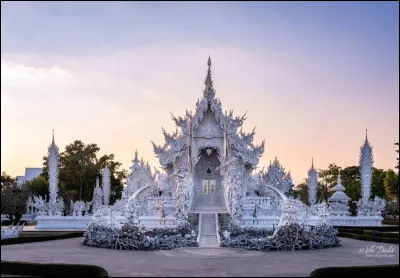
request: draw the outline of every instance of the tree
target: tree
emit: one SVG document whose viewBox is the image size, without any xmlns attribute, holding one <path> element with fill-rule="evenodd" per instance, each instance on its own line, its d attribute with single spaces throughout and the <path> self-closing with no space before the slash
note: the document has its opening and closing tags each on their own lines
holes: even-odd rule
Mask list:
<svg viewBox="0 0 400 278">
<path fill-rule="evenodd" d="M 318 181 L 317 186 L 317 203 L 321 203 L 323 201 L 327 202 L 329 198 L 329 189 L 326 183 Z"/>
<path fill-rule="evenodd" d="M 96 144 L 86 144 L 79 140 L 76 140 L 65 147 L 65 151 L 60 154 L 60 168 L 59 181 L 60 183 L 59 194 L 64 200 L 66 204 L 70 204 L 70 200 L 79 200 L 88 201 L 92 200 L 94 187 L 96 181 L 96 177 L 101 177 L 101 169 L 107 164 L 110 169 L 111 175 L 111 183 L 110 204 L 113 204 L 116 200 L 121 198 L 123 189 L 123 179 L 127 177 L 127 172 L 124 170 L 119 170 L 121 163 L 114 161 L 114 154 L 104 155 L 99 158 L 96 156 L 100 149 Z M 44 157 L 43 169 L 42 176 L 48 180 L 47 165 L 47 157 Z"/>
<path fill-rule="evenodd" d="M 334 163 L 330 163 L 332 164 L 329 164 L 328 169 L 324 170 L 319 169 L 318 176 L 321 182 L 327 186 L 329 190 L 330 190 L 337 185 L 337 182 L 339 171 L 341 168 Z"/>
<path fill-rule="evenodd" d="M 16 182 L 16 179 L 11 177 L 11 176 L 7 174 L 3 171 L 1 174 L 1 182 L 2 186 L 4 184 L 12 184 Z"/>
<path fill-rule="evenodd" d="M 35 195 L 40 196 L 44 198 L 46 195 L 48 198 L 49 192 L 49 184 L 47 180 L 46 180 L 44 176 L 39 175 L 39 176 L 29 181 L 25 181 L 24 184 L 26 187 L 31 197 Z"/>
<path fill-rule="evenodd" d="M 343 186 L 345 186 L 350 183 L 354 181 L 361 181 L 360 171 L 359 166 L 351 166 L 344 168 L 341 172 L 341 177 Z"/>
<path fill-rule="evenodd" d="M 111 173 L 111 186 L 110 201 L 110 205 L 114 204 L 116 200 L 121 199 L 122 195 L 123 187 L 123 182 L 126 178 L 128 174 L 126 170 L 125 169 L 119 170 L 120 166 L 121 168 L 122 163 L 114 161 L 114 154 L 110 154 L 112 155 L 104 155 L 99 159 L 98 163 L 99 171 L 105 167 L 106 163 L 107 163 Z"/>
<path fill-rule="evenodd" d="M 7 218 L 8 218 L 12 221 L 19 221 L 24 213 L 26 213 L 27 207 L 27 202 L 29 193 L 25 185 L 20 186 L 10 183 L 6 183 L 2 185 L 1 196 L 1 212 L 5 214 Z"/>
<path fill-rule="evenodd" d="M 389 197 L 393 199 L 396 199 L 398 204 L 399 198 L 399 183 L 398 174 L 397 174 L 391 169 L 390 169 L 386 171 L 386 175 L 384 179 L 384 186 Z"/>
<path fill-rule="evenodd" d="M 371 199 L 374 199 L 376 195 L 377 196 L 383 199 L 385 199 L 387 194 L 386 195 L 386 190 L 384 184 L 384 180 L 386 176 L 386 172 L 382 169 L 379 169 L 373 168 L 372 174 L 371 187 Z"/>
<path fill-rule="evenodd" d="M 305 182 L 299 184 L 295 186 L 294 191 L 293 189 L 294 196 L 295 198 L 299 197 L 301 201 L 307 205 L 309 205 L 309 200 L 308 193 L 309 195 L 308 188 L 308 183 L 306 178 Z"/>
</svg>

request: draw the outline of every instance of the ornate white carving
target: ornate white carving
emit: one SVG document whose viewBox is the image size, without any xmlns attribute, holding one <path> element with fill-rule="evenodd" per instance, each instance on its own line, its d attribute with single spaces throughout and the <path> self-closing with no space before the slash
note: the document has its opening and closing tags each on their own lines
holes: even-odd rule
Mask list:
<svg viewBox="0 0 400 278">
<path fill-rule="evenodd" d="M 93 202 L 92 212 L 94 213 L 102 207 L 103 192 L 99 184 L 99 179 L 100 178 L 96 177 L 96 184 L 93 193 L 93 197 L 92 204 Z"/>
<path fill-rule="evenodd" d="M 344 192 L 345 188 L 341 183 L 341 174 L 339 170 L 339 172 L 337 184 L 333 189 L 334 190 L 334 194 L 329 199 L 329 208 L 332 215 L 336 215 L 345 216 L 350 215 L 348 201 L 349 203 L 350 199 Z"/>
<path fill-rule="evenodd" d="M 308 173 L 308 189 L 309 201 L 310 205 L 313 205 L 317 203 L 317 175 L 318 175 L 316 170 L 314 167 L 313 161 L 312 160 L 312 165 Z"/>
<path fill-rule="evenodd" d="M 48 156 L 47 161 L 48 165 L 49 185 L 49 215 L 61 215 L 61 211 L 57 204 L 58 183 L 58 179 L 59 171 L 58 166 L 60 157 L 59 156 L 59 150 L 54 140 L 54 129 L 53 131 L 52 141 L 48 149 Z"/>
<path fill-rule="evenodd" d="M 189 169 L 188 165 L 181 167 L 178 171 L 173 174 L 172 177 L 177 177 L 176 196 L 176 208 L 175 217 L 181 222 L 186 222 L 187 220 L 188 208 L 189 210 L 191 196 L 193 193 L 193 176 Z"/>
<path fill-rule="evenodd" d="M 274 162 L 270 164 L 266 172 L 263 174 L 262 179 L 264 185 L 270 185 L 280 190 L 284 193 L 288 193 L 289 189 L 293 187 L 293 184 L 291 178 L 290 172 L 286 174 L 285 170 L 280 164 L 277 158 L 275 158 Z M 263 189 L 265 186 L 261 188 L 261 194 L 264 194 Z"/>
<path fill-rule="evenodd" d="M 106 164 L 102 171 L 102 186 L 103 204 L 108 207 L 110 199 L 111 181 L 111 175 L 109 167 Z"/>
<path fill-rule="evenodd" d="M 361 199 L 363 203 L 367 203 L 368 202 L 370 198 L 371 184 L 372 174 L 373 160 L 372 147 L 370 146 L 366 133 L 366 136 L 364 144 L 361 148 L 360 160 L 360 164 L 361 186 Z"/>
<path fill-rule="evenodd" d="M 24 227 L 24 223 L 20 225 L 19 222 L 18 224 L 14 226 L 13 224 L 8 227 L 4 229 L 1 229 L 1 240 L 13 238 L 18 238 Z"/>
</svg>

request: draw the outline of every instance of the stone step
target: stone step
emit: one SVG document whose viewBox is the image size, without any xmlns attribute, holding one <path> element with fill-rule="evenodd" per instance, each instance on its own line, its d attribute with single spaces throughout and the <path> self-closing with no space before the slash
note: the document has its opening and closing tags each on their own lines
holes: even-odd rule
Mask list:
<svg viewBox="0 0 400 278">
<path fill-rule="evenodd" d="M 215 213 L 201 213 L 201 218 L 200 216 L 201 221 L 200 226 L 200 235 L 199 246 L 202 247 L 219 247 L 217 236 L 217 232 L 216 221 Z"/>
</svg>

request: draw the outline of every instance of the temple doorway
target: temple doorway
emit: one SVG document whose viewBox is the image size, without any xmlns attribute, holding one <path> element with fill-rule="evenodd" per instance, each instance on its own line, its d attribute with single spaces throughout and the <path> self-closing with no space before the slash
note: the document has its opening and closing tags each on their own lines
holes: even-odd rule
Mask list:
<svg viewBox="0 0 400 278">
<path fill-rule="evenodd" d="M 222 183 L 221 185 L 222 179 L 218 168 L 220 165 L 216 149 L 209 148 L 201 150 L 199 159 L 194 168 L 194 194 L 191 209 L 190 207 L 190 212 L 226 212 L 225 202 L 224 197 Z"/>
<path fill-rule="evenodd" d="M 202 191 L 203 195 L 210 195 L 215 194 L 216 184 L 216 180 L 211 180 L 207 179 L 209 180 L 203 180 L 202 183 L 203 190 Z"/>
</svg>

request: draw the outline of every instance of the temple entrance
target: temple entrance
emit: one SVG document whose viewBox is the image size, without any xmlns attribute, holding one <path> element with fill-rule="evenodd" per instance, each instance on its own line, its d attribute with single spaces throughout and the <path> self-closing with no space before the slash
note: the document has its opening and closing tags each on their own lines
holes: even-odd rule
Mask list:
<svg viewBox="0 0 400 278">
<path fill-rule="evenodd" d="M 215 194 L 216 182 L 216 180 L 204 180 L 202 181 L 203 189 L 203 194 L 208 195 Z"/>
<path fill-rule="evenodd" d="M 220 164 L 217 151 L 214 149 L 209 148 L 201 151 L 200 154 L 200 158 L 194 168 L 194 192 L 192 204 L 189 212 L 226 212 L 223 190 L 221 182 L 222 178 L 220 172 L 217 168 Z"/>
</svg>

